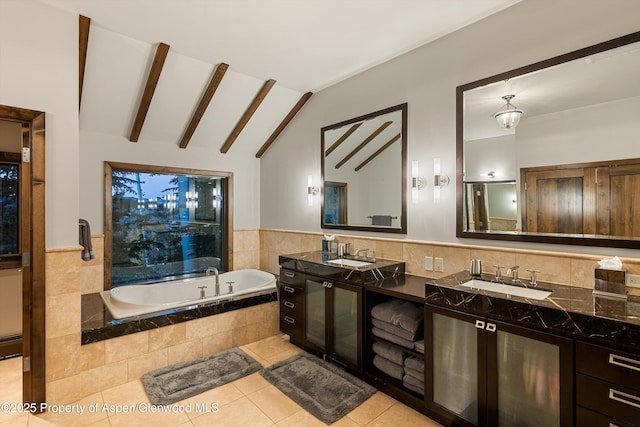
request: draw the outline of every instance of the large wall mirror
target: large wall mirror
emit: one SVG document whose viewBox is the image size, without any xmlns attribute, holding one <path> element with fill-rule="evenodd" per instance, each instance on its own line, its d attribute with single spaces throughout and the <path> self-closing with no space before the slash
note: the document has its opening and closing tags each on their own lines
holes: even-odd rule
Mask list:
<svg viewBox="0 0 640 427">
<path fill-rule="evenodd" d="M 407 135 L 407 103 L 399 105 L 322 128 L 321 133 L 322 195 L 321 224 L 322 228 L 399 233 L 406 233 L 406 157 Z"/>
<path fill-rule="evenodd" d="M 640 122 L 640 31 L 629 35 L 461 86 L 457 87 L 457 237 L 636 248 L 640 247 Z"/>
</svg>

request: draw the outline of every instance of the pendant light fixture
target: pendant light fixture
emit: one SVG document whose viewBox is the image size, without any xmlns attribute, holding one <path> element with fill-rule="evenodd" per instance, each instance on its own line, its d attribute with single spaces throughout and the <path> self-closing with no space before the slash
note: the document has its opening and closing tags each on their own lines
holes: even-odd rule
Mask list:
<svg viewBox="0 0 640 427">
<path fill-rule="evenodd" d="M 514 95 L 506 95 L 502 97 L 506 102 L 506 106 L 502 110 L 497 112 L 493 116 L 497 121 L 499 125 L 504 129 L 508 129 L 515 128 L 518 124 L 523 111 L 517 108 L 509 102 L 516 96 Z"/>
</svg>

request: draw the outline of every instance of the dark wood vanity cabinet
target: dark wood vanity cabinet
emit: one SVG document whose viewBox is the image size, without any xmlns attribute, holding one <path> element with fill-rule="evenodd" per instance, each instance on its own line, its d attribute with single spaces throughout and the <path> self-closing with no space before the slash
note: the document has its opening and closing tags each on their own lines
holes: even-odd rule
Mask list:
<svg viewBox="0 0 640 427">
<path fill-rule="evenodd" d="M 595 427 L 602 426 L 606 427 L 615 426 L 625 427 L 640 426 L 640 355 L 632 354 L 577 340 L 576 345 L 576 425 L 580 426 Z"/>
<path fill-rule="evenodd" d="M 289 270 L 281 269 L 278 288 L 279 292 L 280 318 L 280 331 L 290 336 L 291 343 L 301 343 L 303 339 L 304 335 L 304 279 L 303 275 L 297 272 Z"/>
<path fill-rule="evenodd" d="M 425 308 L 425 406 L 438 415 L 438 419 L 448 425 L 471 426 L 573 426 L 573 378 L 574 374 L 573 357 L 573 340 L 494 320 L 427 304 Z"/>
<path fill-rule="evenodd" d="M 280 330 L 291 337 L 289 341 L 306 350 L 327 357 L 359 373 L 362 373 L 362 287 L 282 268 L 280 276 Z"/>
</svg>

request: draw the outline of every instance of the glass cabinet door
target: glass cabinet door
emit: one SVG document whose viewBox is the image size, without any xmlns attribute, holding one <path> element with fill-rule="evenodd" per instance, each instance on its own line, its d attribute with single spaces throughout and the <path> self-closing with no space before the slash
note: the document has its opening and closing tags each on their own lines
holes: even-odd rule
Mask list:
<svg viewBox="0 0 640 427">
<path fill-rule="evenodd" d="M 478 333 L 474 323 L 434 312 L 432 316 L 432 341 L 431 346 L 432 358 L 432 401 L 451 412 L 473 424 L 478 424 Z"/>
<path fill-rule="evenodd" d="M 336 286 L 334 284 L 332 293 L 333 321 L 333 350 L 336 355 L 345 360 L 355 365 L 358 365 L 358 351 L 360 338 L 358 334 L 359 328 L 359 303 L 360 299 L 358 291 Z"/>
<path fill-rule="evenodd" d="M 325 284 L 310 280 L 306 280 L 305 303 L 305 340 L 326 351 L 326 321 Z"/>
<path fill-rule="evenodd" d="M 560 426 L 560 347 L 556 345 L 508 332 L 499 329 L 496 333 L 497 347 L 497 413 L 498 425 L 502 427 L 509 426 L 527 427 L 542 426 Z"/>
</svg>

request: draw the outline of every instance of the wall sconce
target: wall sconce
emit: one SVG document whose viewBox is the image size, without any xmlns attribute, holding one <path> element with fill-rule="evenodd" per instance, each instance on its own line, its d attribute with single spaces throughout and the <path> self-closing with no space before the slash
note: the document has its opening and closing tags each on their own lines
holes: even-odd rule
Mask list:
<svg viewBox="0 0 640 427">
<path fill-rule="evenodd" d="M 315 186 L 313 186 L 313 180 L 312 175 L 308 175 L 308 205 L 311 206 L 313 205 L 313 197 L 318 194 L 319 194 L 319 188 Z"/>
<path fill-rule="evenodd" d="M 441 187 L 448 185 L 450 181 L 447 175 L 441 173 L 441 169 L 440 158 L 434 158 L 434 203 L 440 203 L 440 198 L 441 194 L 440 193 Z"/>
<path fill-rule="evenodd" d="M 219 203 L 221 199 L 221 195 L 218 194 L 218 190 L 217 188 L 213 188 L 212 193 L 212 207 L 215 209 L 219 207 Z"/>
<path fill-rule="evenodd" d="M 426 179 L 419 174 L 419 165 L 418 161 L 412 161 L 412 202 L 417 204 L 419 197 L 419 190 L 423 189 L 426 185 Z"/>
<path fill-rule="evenodd" d="M 198 208 L 198 192 L 187 192 L 186 195 L 186 207 L 189 209 L 194 208 Z"/>
</svg>

